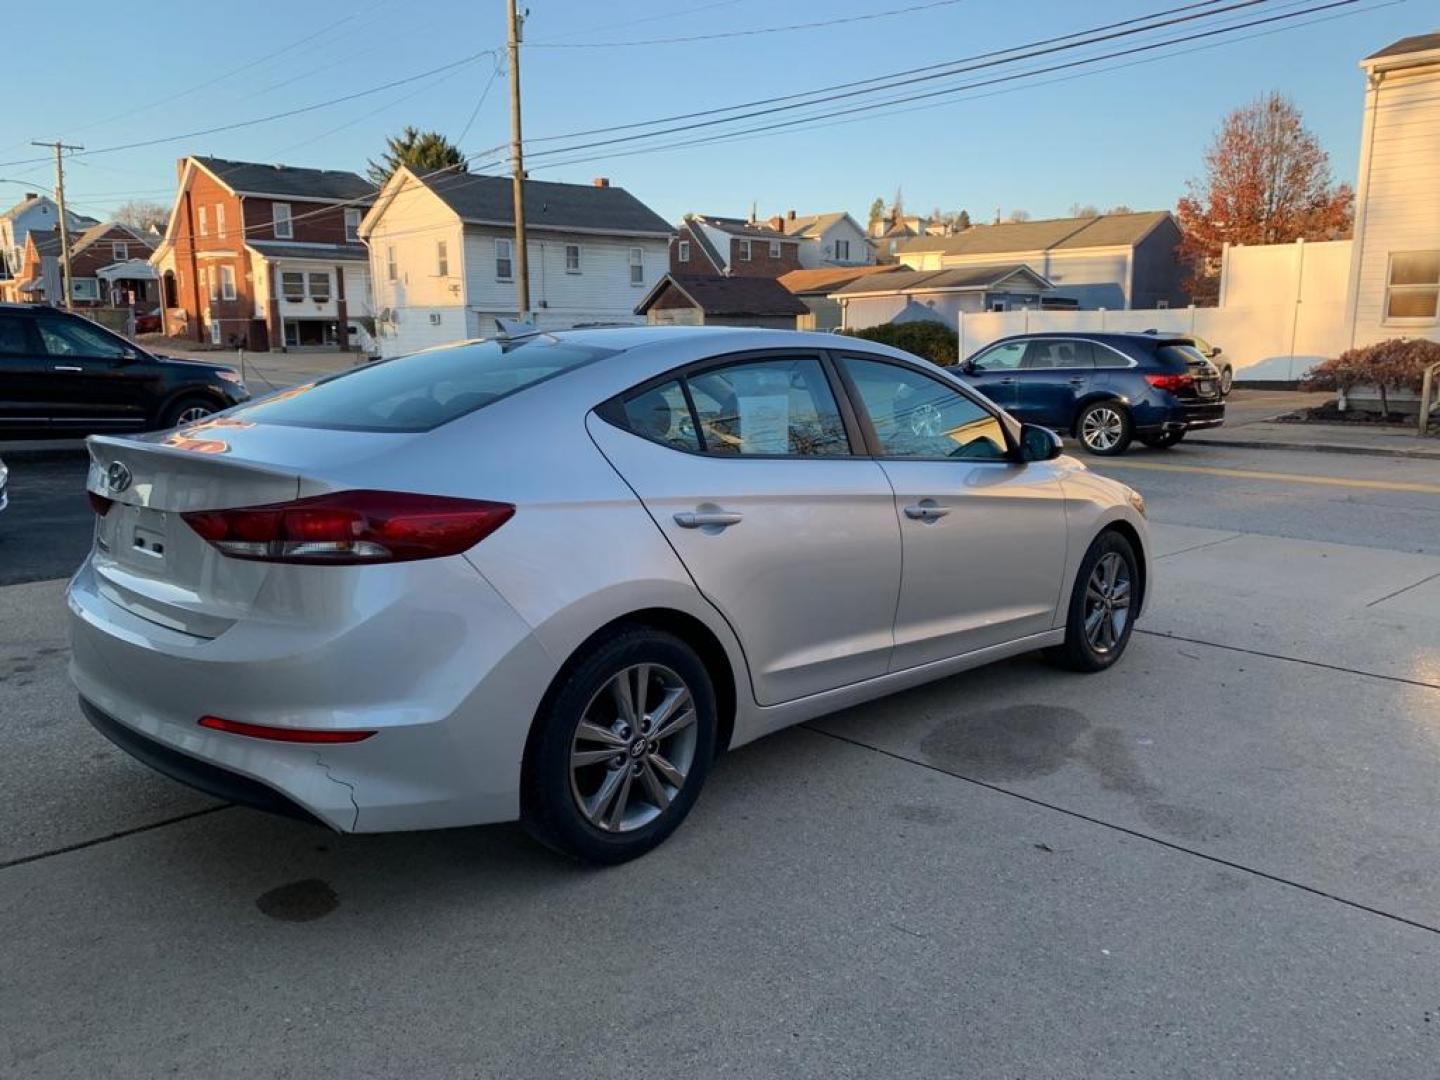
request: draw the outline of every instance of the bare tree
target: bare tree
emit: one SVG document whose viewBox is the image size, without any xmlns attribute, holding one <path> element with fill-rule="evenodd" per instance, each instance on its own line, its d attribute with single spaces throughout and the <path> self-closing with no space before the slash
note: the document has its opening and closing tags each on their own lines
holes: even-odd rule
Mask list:
<svg viewBox="0 0 1440 1080">
<path fill-rule="evenodd" d="M 1069 209 L 1069 216 L 1078 218 L 1098 216 L 1100 212 L 1094 204 L 1083 204 L 1078 203 L 1072 203 Z"/>
<path fill-rule="evenodd" d="M 115 221 L 138 232 L 147 232 L 152 229 L 163 232 L 168 222 L 169 210 L 166 206 L 148 200 L 131 200 L 120 206 L 112 216 Z"/>
<path fill-rule="evenodd" d="M 1183 235 L 1179 250 L 1192 266 L 1187 286 L 1196 302 L 1215 302 L 1220 258 L 1224 244 L 1267 244 L 1340 238 L 1351 231 L 1354 194 L 1347 184 L 1333 184 L 1328 156 L 1316 137 L 1304 127 L 1296 104 L 1278 93 L 1270 93 L 1228 114 L 1206 154 L 1204 175 L 1187 183 L 1187 194 L 1178 201 L 1177 216 Z"/>
<path fill-rule="evenodd" d="M 1026 222 L 1030 220 L 1032 216 L 1028 210 L 1020 209 L 1012 209 L 1007 220 L 1013 223 Z"/>
</svg>

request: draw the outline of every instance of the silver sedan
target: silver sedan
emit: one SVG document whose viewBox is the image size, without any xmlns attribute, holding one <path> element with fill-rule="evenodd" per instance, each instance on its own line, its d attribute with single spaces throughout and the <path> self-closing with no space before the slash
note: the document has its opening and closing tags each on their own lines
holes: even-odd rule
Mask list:
<svg viewBox="0 0 1440 1080">
<path fill-rule="evenodd" d="M 587 861 L 620 862 L 662 842 L 693 806 L 716 754 L 806 719 L 1032 649 L 1080 672 L 1105 670 L 1124 652 L 1151 575 L 1143 504 L 1136 493 L 1063 456 L 1052 432 L 1020 425 L 946 371 L 883 345 L 829 335 L 716 328 L 637 328 L 542 333 L 463 344 L 373 365 L 271 396 L 167 433 L 91 439 L 88 489 L 98 517 L 93 551 L 70 585 L 74 680 L 91 723 L 135 757 L 212 794 L 352 831 L 407 830 L 520 819 L 543 843 Z"/>
</svg>

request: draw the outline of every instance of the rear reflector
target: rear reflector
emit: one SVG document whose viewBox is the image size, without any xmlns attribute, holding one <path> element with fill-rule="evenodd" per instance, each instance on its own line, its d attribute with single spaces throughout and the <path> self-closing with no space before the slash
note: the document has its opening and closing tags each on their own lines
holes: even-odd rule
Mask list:
<svg viewBox="0 0 1440 1080">
<path fill-rule="evenodd" d="M 113 504 L 113 500 L 92 491 L 87 491 L 87 495 L 90 505 L 97 516 L 103 517 L 106 515 Z"/>
<path fill-rule="evenodd" d="M 209 729 L 256 738 L 295 743 L 322 744 L 353 743 L 367 739 L 377 732 L 370 730 L 292 729 L 245 723 L 207 715 L 198 720 L 199 725 Z"/>
<path fill-rule="evenodd" d="M 511 504 L 408 493 L 356 490 L 263 506 L 183 513 L 182 518 L 197 534 L 230 557 L 267 562 L 345 565 L 409 561 L 463 553 L 507 522 L 516 510 Z"/>
<path fill-rule="evenodd" d="M 1145 374 L 1145 379 L 1151 386 L 1161 390 L 1175 392 L 1193 387 L 1194 377 L 1190 374 Z"/>
</svg>

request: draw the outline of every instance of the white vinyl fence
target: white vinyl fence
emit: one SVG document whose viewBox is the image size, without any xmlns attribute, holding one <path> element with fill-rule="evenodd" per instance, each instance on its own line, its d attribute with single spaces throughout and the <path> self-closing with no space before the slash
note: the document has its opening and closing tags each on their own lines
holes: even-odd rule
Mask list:
<svg viewBox="0 0 1440 1080">
<path fill-rule="evenodd" d="M 1339 354 L 1349 345 L 1342 303 L 1327 305 L 1282 304 L 1248 307 L 1065 311 L 1034 310 L 962 314 L 958 320 L 959 354 L 965 359 L 999 338 L 1017 333 L 1081 331 L 1139 332 L 1150 330 L 1194 334 L 1221 348 L 1233 367 L 1237 381 L 1296 381 L 1319 361 Z"/>
</svg>

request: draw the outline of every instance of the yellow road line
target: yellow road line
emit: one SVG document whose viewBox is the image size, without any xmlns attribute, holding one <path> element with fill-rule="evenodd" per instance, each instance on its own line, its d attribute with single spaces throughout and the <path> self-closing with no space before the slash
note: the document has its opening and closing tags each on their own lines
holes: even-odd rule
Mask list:
<svg viewBox="0 0 1440 1080">
<path fill-rule="evenodd" d="M 1375 490 L 1440 495 L 1440 485 L 1406 482 L 1365 480 L 1335 477 L 1313 476 L 1299 474 L 1184 465 L 1154 462 L 1124 461 L 1116 460 L 1096 464 L 1101 471 L 1109 468 L 1138 469 L 1217 476 L 1230 478 L 1342 487 Z"/>
</svg>

